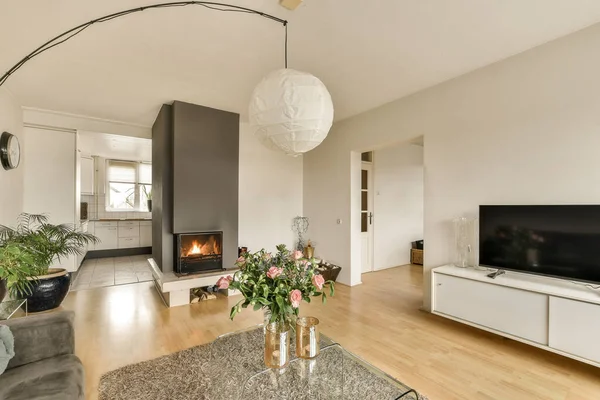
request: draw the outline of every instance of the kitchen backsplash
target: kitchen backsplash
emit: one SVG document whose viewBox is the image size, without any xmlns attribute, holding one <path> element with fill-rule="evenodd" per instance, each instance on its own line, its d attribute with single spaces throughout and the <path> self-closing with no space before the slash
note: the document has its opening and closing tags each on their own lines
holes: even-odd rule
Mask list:
<svg viewBox="0 0 600 400">
<path fill-rule="evenodd" d="M 151 218 L 153 213 L 149 212 L 121 211 L 107 211 L 105 205 L 105 195 L 81 195 L 81 202 L 88 202 L 88 219 L 93 220 L 111 218 Z"/>
</svg>

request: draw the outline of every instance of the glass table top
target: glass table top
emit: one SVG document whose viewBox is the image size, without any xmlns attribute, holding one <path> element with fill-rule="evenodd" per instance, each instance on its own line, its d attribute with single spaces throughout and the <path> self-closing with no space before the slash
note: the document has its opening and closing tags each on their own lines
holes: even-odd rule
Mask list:
<svg viewBox="0 0 600 400">
<path fill-rule="evenodd" d="M 321 354 L 315 358 L 310 360 L 295 358 L 295 337 L 290 342 L 291 352 L 291 361 L 286 368 L 279 370 L 265 368 L 263 356 L 264 335 L 262 325 L 245 330 L 231 333 L 218 337 L 210 346 L 212 365 L 216 371 L 228 371 L 227 377 L 214 377 L 218 381 L 227 380 L 226 384 L 233 399 L 260 400 L 292 399 L 297 400 L 319 399 L 326 400 L 364 399 L 415 400 L 419 399 L 417 392 L 348 351 L 325 335 L 320 335 Z"/>
<path fill-rule="evenodd" d="M 0 303 L 0 320 L 7 320 L 14 316 L 18 313 L 21 307 L 25 305 L 26 307 L 26 299 L 8 299 L 8 298 L 1 302 Z"/>
</svg>

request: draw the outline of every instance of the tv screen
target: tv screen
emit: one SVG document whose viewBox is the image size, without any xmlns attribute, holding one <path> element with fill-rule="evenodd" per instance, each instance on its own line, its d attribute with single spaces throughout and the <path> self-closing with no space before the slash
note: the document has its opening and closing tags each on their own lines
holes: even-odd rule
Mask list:
<svg viewBox="0 0 600 400">
<path fill-rule="evenodd" d="M 600 205 L 568 205 L 516 206 L 485 205 L 480 207 L 479 224 L 479 264 L 490 267 L 596 283 L 600 283 Z"/>
</svg>

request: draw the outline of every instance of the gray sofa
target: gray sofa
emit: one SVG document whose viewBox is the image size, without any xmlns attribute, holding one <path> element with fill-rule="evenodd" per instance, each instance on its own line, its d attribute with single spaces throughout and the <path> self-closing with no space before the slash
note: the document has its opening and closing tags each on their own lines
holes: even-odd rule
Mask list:
<svg viewBox="0 0 600 400">
<path fill-rule="evenodd" d="M 67 400 L 84 399 L 84 370 L 80 360 L 74 354 L 74 345 L 73 312 L 62 311 L 16 319 L 0 322 L 10 327 L 15 339 L 15 357 L 9 361 L 7 370 L 0 376 L 0 400 Z"/>
</svg>

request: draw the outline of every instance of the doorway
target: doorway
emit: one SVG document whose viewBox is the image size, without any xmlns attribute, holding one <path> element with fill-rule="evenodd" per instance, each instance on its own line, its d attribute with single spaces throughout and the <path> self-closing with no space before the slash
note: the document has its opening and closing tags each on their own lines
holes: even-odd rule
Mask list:
<svg viewBox="0 0 600 400">
<path fill-rule="evenodd" d="M 409 142 L 393 144 L 367 152 L 360 153 L 360 222 L 355 226 L 356 232 L 360 229 L 360 274 L 391 268 L 410 265 L 412 262 L 421 264 L 424 251 L 421 243 L 424 233 L 424 144 L 422 137 Z M 411 256 L 417 253 L 421 255 L 419 259 Z"/>
<path fill-rule="evenodd" d="M 373 151 L 361 153 L 361 156 L 361 235 L 361 273 L 371 272 L 374 270 L 373 259 L 374 230 L 373 205 Z"/>
</svg>

